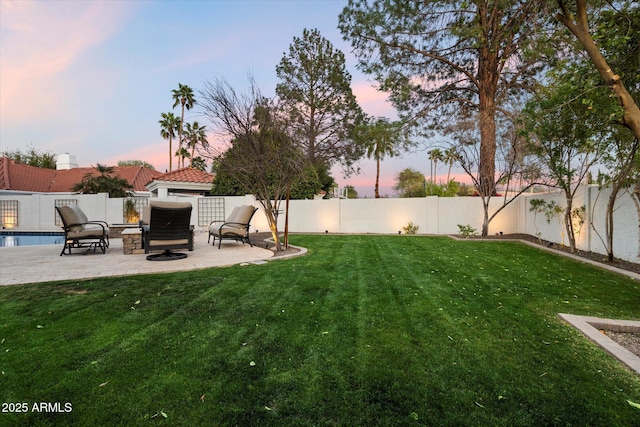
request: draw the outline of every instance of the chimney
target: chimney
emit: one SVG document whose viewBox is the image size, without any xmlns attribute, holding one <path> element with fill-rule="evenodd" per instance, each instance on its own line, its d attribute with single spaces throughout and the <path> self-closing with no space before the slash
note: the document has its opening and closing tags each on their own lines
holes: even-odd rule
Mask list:
<svg viewBox="0 0 640 427">
<path fill-rule="evenodd" d="M 78 168 L 77 160 L 76 160 L 75 156 L 71 155 L 67 153 L 57 155 L 56 162 L 56 170 L 66 170 L 76 168 Z"/>
</svg>

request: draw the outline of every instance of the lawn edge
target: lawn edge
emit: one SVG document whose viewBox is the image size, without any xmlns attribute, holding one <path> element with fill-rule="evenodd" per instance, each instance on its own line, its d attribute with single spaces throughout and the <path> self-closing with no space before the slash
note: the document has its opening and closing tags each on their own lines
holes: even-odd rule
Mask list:
<svg viewBox="0 0 640 427">
<path fill-rule="evenodd" d="M 480 238 L 468 239 L 458 237 L 454 235 L 448 235 L 451 239 L 459 241 L 467 241 L 498 242 L 517 242 L 525 244 L 531 247 L 535 248 L 559 255 L 581 262 L 588 264 L 616 273 L 623 275 L 635 280 L 640 280 L 640 274 L 622 269 L 606 264 L 601 263 L 566 252 L 543 246 L 521 239 L 511 239 L 507 238 L 498 240 L 494 239 L 484 239 Z"/>
<path fill-rule="evenodd" d="M 559 313 L 557 316 L 578 330 L 589 339 L 613 356 L 640 376 L 640 357 L 620 345 L 599 330 L 608 330 L 616 332 L 640 332 L 640 321 L 622 320 Z"/>
</svg>

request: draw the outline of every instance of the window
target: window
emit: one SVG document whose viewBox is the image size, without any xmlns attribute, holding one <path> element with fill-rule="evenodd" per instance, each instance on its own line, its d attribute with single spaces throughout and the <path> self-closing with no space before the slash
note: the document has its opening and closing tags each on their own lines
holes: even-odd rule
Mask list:
<svg viewBox="0 0 640 427">
<path fill-rule="evenodd" d="M 223 221 L 225 218 L 224 214 L 225 212 L 225 207 L 224 198 L 211 197 L 198 198 L 198 226 L 206 226 L 213 221 Z"/>
<path fill-rule="evenodd" d="M 54 202 L 55 207 L 58 207 L 72 205 L 77 205 L 77 199 L 56 199 Z M 57 210 L 54 209 L 55 221 L 55 225 L 58 226 L 62 227 L 63 223 L 57 211 Z"/>
<path fill-rule="evenodd" d="M 13 228 L 18 226 L 19 202 L 16 200 L 2 200 L 0 203 L 0 217 L 1 225 L 3 229 L 8 228 Z"/>
</svg>

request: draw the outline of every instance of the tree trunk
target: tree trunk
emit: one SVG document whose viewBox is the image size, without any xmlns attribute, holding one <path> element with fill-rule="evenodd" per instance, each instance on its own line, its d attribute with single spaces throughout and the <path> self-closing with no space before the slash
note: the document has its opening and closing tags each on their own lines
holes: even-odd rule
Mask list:
<svg viewBox="0 0 640 427">
<path fill-rule="evenodd" d="M 273 213 L 267 214 L 267 218 L 269 226 L 275 245 L 276 248 L 276 252 L 281 252 L 282 248 L 277 227 L 277 223 L 273 215 Z"/>
<path fill-rule="evenodd" d="M 608 200 L 605 217 L 605 223 L 606 245 L 608 261 L 612 262 L 614 258 L 613 247 L 614 218 L 614 207 L 617 196 L 621 187 L 621 183 L 615 183 L 612 188 L 612 192 Z"/>
<path fill-rule="evenodd" d="M 277 220 L 275 214 L 278 206 L 273 206 L 271 201 L 260 201 L 265 211 L 270 231 L 276 247 L 276 252 L 280 252 L 282 250 L 282 246 L 280 240 L 277 225 Z"/>
<path fill-rule="evenodd" d="M 637 213 L 639 230 L 638 237 L 639 241 L 638 242 L 638 256 L 640 259 L 640 181 L 636 181 L 636 183 L 632 193 L 631 196 L 632 199 L 636 208 Z"/>
<path fill-rule="evenodd" d="M 172 139 L 170 135 L 169 137 L 169 155 L 170 153 L 169 162 L 169 172 L 173 171 L 172 170 L 172 160 L 173 156 L 172 145 Z"/>
<path fill-rule="evenodd" d="M 620 160 L 621 169 L 618 175 L 613 177 L 612 184 L 612 192 L 608 200 L 605 216 L 605 233 L 608 261 L 612 262 L 614 258 L 613 244 L 614 226 L 614 207 L 619 193 L 625 185 L 634 167 L 634 161 L 640 142 L 640 140 L 636 138 L 628 154 L 625 158 Z M 635 187 L 632 191 L 631 198 L 635 202 L 634 194 L 640 195 L 640 193 L 634 193 L 640 190 L 640 182 L 636 182 Z M 637 203 L 635 208 L 640 208 Z M 617 150 L 619 154 L 621 150 Z"/>
<path fill-rule="evenodd" d="M 619 76 L 614 73 L 609 66 L 598 48 L 589 32 L 586 5 L 586 0 L 576 0 L 576 22 L 570 19 L 568 10 L 565 8 L 564 1 L 557 0 L 562 12 L 556 15 L 557 19 L 561 22 L 573 33 L 584 48 L 607 86 L 614 92 L 619 105 L 624 109 L 624 115 L 622 119 L 622 124 L 633 132 L 636 138 L 640 138 L 640 109 L 634 100 L 626 89 Z"/>
<path fill-rule="evenodd" d="M 479 185 L 478 192 L 483 199 L 484 211 L 484 219 L 482 231 L 482 237 L 488 236 L 489 215 L 488 211 L 490 199 L 495 193 L 495 165 L 496 143 L 496 124 L 495 120 L 496 110 L 495 99 L 499 75 L 496 55 L 487 45 L 479 49 L 478 66 L 479 125 L 480 133 L 480 153 L 478 179 Z"/>
<path fill-rule="evenodd" d="M 430 159 L 430 181 L 433 182 L 434 178 L 433 179 L 434 175 L 433 164 L 433 159 Z"/>
<path fill-rule="evenodd" d="M 495 193 L 495 155 L 496 151 L 495 140 L 496 136 L 495 111 L 495 104 L 493 100 L 481 95 L 480 99 L 486 98 L 481 102 L 480 121 L 480 131 L 481 137 L 479 171 L 479 185 L 478 192 L 483 200 L 484 216 L 482 231 L 481 236 L 486 238 L 488 234 L 489 218 L 489 205 L 490 199 Z M 484 109 L 482 106 L 483 102 L 485 104 Z"/>
<path fill-rule="evenodd" d="M 185 101 L 183 98 L 182 105 L 182 109 L 180 125 L 179 134 L 179 150 L 180 152 L 182 148 L 183 138 L 183 127 L 184 117 Z M 184 156 L 182 159 L 182 167 L 184 167 Z"/>
<path fill-rule="evenodd" d="M 478 192 L 484 196 L 491 196 L 495 194 L 495 166 L 496 142 L 495 103 L 493 98 L 480 95 L 480 135 L 481 139 L 480 146 L 479 184 Z"/>
<path fill-rule="evenodd" d="M 289 248 L 289 231 L 288 227 L 289 221 L 289 206 L 291 189 L 291 185 L 290 184 L 287 188 L 286 205 L 285 215 L 284 236 L 284 246 L 285 250 Z"/>
<path fill-rule="evenodd" d="M 434 159 L 434 167 L 433 180 L 434 184 L 436 183 L 437 171 L 437 159 Z"/>
<path fill-rule="evenodd" d="M 565 228 L 569 242 L 570 248 L 571 253 L 576 253 L 576 248 L 575 233 L 574 231 L 571 212 L 572 212 L 572 205 L 573 201 L 570 193 L 565 192 L 567 206 L 566 207 L 564 215 L 564 222 Z"/>
<path fill-rule="evenodd" d="M 488 229 L 490 220 L 489 219 L 489 208 L 490 198 L 488 197 L 481 196 L 483 204 L 483 222 L 481 234 L 483 238 L 488 236 Z"/>
<path fill-rule="evenodd" d="M 376 172 L 375 191 L 375 198 L 380 198 L 379 190 L 379 186 L 380 166 L 380 158 L 378 157 L 376 157 L 376 165 L 377 167 Z"/>
</svg>

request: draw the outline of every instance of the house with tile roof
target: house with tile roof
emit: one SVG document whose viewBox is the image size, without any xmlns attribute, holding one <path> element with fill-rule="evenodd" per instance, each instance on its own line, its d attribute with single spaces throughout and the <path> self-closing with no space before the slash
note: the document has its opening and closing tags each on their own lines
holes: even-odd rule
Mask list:
<svg viewBox="0 0 640 427">
<path fill-rule="evenodd" d="M 210 196 L 213 182 L 215 175 L 189 167 L 185 167 L 154 177 L 152 181 L 145 186 L 151 193 L 151 197 L 159 197 L 163 198 L 171 195 Z"/>
<path fill-rule="evenodd" d="M 72 167 L 68 169 L 49 169 L 36 167 L 18 163 L 11 159 L 4 157 L 0 157 L 0 194 L 66 193 L 72 193 L 72 189 L 75 184 L 80 182 L 86 174 L 100 175 L 94 167 Z M 142 196 L 150 193 L 145 185 L 158 177 L 163 173 L 141 166 L 125 166 L 121 167 L 114 167 L 114 175 L 126 180 L 133 185 L 133 194 Z"/>
</svg>

